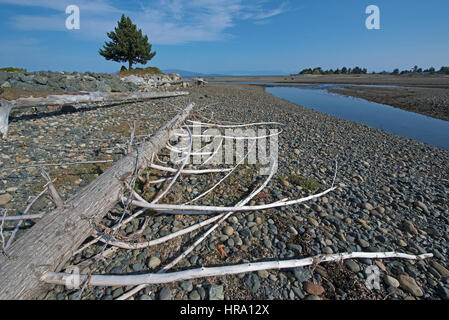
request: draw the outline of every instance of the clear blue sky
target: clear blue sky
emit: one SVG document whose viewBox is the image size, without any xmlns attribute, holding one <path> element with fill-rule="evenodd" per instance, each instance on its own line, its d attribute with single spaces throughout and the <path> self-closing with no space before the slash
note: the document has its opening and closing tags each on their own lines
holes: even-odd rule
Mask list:
<svg viewBox="0 0 449 320">
<path fill-rule="evenodd" d="M 372 71 L 392 70 L 393 68 L 410 69 L 416 64 L 422 67 L 449 65 L 449 0 L 319 0 L 282 0 L 278 1 L 260 0 L 154 0 L 0 0 L 0 27 L 1 33 L 0 66 L 11 66 L 24 67 L 31 71 L 42 70 L 116 72 L 122 64 L 104 60 L 97 52 L 107 38 L 105 33 L 112 30 L 123 12 L 129 16 L 149 37 L 158 55 L 147 64 L 164 69 L 179 69 L 210 73 L 260 73 L 275 72 L 292 73 L 306 67 L 332 68 L 358 65 Z M 68 30 L 64 27 L 67 16 L 64 10 L 70 4 L 79 5 L 81 30 Z M 368 5 L 377 5 L 380 9 L 380 30 L 367 30 L 365 26 L 366 15 L 365 10 Z"/>
</svg>

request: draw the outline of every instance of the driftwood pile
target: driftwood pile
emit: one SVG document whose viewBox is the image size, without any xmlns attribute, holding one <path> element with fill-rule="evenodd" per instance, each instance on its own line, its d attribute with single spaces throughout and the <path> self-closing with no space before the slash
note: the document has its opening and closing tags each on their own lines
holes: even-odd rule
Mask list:
<svg viewBox="0 0 449 320">
<path fill-rule="evenodd" d="M 213 121 L 201 122 L 188 119 L 194 109 L 194 104 L 190 104 L 146 142 L 140 145 L 99 177 L 54 211 L 42 216 L 31 229 L 8 248 L 5 256 L 0 257 L 0 299 L 18 299 L 37 298 L 46 288 L 46 284 L 59 284 L 81 288 L 80 295 L 86 286 L 137 286 L 118 298 L 126 300 L 149 284 L 171 282 L 181 280 L 262 270 L 300 267 L 328 261 L 337 261 L 354 258 L 389 258 L 424 259 L 433 256 L 429 254 L 417 256 L 393 252 L 377 253 L 345 253 L 319 256 L 295 260 L 262 262 L 211 268 L 206 267 L 176 272 L 168 272 L 191 252 L 227 219 L 236 212 L 244 212 L 292 205 L 315 199 L 333 191 L 337 169 L 331 186 L 326 190 L 304 198 L 292 200 L 284 199 L 273 203 L 260 206 L 247 206 L 249 202 L 267 186 L 275 174 L 278 160 L 273 157 L 270 162 L 271 166 L 264 182 L 243 199 L 231 207 L 198 206 L 191 203 L 211 192 L 231 174 L 240 165 L 255 146 L 257 140 L 266 137 L 231 137 L 235 139 L 248 140 L 248 152 L 234 167 L 214 168 L 203 167 L 222 146 L 224 136 L 214 137 L 221 141 L 215 151 L 192 150 L 193 135 L 190 129 L 196 126 L 229 128 L 236 127 L 251 127 L 265 125 L 280 125 L 273 123 L 239 124 L 217 123 Z M 136 275 L 98 275 L 86 274 L 74 275 L 67 269 L 61 273 L 61 269 L 72 256 L 81 252 L 94 243 L 101 242 L 105 244 L 105 249 L 97 255 L 74 266 L 81 271 L 99 259 L 105 259 L 119 249 L 141 249 L 156 245 L 205 227 L 211 225 L 191 246 L 156 273 Z M 144 242 L 128 242 L 120 240 L 114 236 L 118 229 L 150 209 L 163 214 L 213 214 L 211 218 L 158 239 Z M 227 173 L 216 185 L 189 202 L 182 204 L 158 204 L 160 200 L 168 194 L 180 175 L 212 173 L 223 173 Z M 149 203 L 134 190 L 134 184 L 145 168 L 151 168 L 172 174 L 171 178 L 165 178 L 152 183 L 164 183 L 164 189 Z M 117 202 L 122 202 L 124 208 L 122 216 L 113 227 L 100 230 L 96 228 L 107 213 Z M 164 147 L 180 155 L 177 166 L 169 167 L 164 164 L 155 164 L 159 160 L 158 154 Z M 189 157 L 200 154 L 208 158 L 194 169 L 185 169 Z M 183 147 L 169 142 L 172 136 L 188 137 L 189 144 Z M 52 186 L 49 178 L 46 188 Z M 91 241 L 84 243 L 88 237 L 92 237 Z M 142 233 L 145 226 L 136 233 Z M 25 218 L 18 216 L 19 220 Z"/>
</svg>

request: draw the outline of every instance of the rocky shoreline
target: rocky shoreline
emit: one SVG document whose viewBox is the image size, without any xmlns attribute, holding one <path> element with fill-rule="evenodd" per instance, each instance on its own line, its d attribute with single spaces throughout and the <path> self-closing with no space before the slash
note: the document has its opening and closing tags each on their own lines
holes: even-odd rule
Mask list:
<svg viewBox="0 0 449 320">
<path fill-rule="evenodd" d="M 91 92 L 95 91 L 106 92 L 152 91 L 160 89 L 165 90 L 173 85 L 188 86 L 188 82 L 183 82 L 180 76 L 176 74 L 164 74 L 152 75 L 148 74 L 140 75 L 130 75 L 110 74 L 87 72 L 81 74 L 77 72 L 56 72 L 48 71 L 26 72 L 10 72 L 0 71 L 0 88 L 14 88 L 35 91 L 41 90 L 55 92 L 73 92 L 86 91 Z"/>
<path fill-rule="evenodd" d="M 53 162 L 75 160 L 119 159 L 129 133 L 126 122 L 133 117 L 139 122 L 140 134 L 152 132 L 176 113 L 175 106 L 183 107 L 193 100 L 199 108 L 209 105 L 204 115 L 219 120 L 242 122 L 275 121 L 286 123 L 279 141 L 279 168 L 275 178 L 264 191 L 265 196 L 253 201 L 259 204 L 285 198 L 298 198 L 309 194 L 313 189 L 327 186 L 331 183 L 334 171 L 334 160 L 338 157 L 339 169 L 337 180 L 338 189 L 319 200 L 292 207 L 249 213 L 237 213 L 172 271 L 201 266 L 239 263 L 253 261 L 307 257 L 315 254 L 354 251 L 395 251 L 416 254 L 431 252 L 435 257 L 428 261 L 380 260 L 367 259 L 349 260 L 342 264 L 322 264 L 314 269 L 300 268 L 279 271 L 274 270 L 231 276 L 201 279 L 166 285 L 151 285 L 135 295 L 134 299 L 309 299 L 449 299 L 449 203 L 449 152 L 365 126 L 307 109 L 265 93 L 261 87 L 215 85 L 189 88 L 190 96 L 105 108 L 93 108 L 70 114 L 12 120 L 10 127 L 10 141 L 0 141 L 0 169 L 38 162 Z M 154 272 L 179 254 L 193 239 L 187 235 L 161 245 L 141 250 L 119 250 L 106 264 L 100 263 L 88 272 L 117 274 Z M 4 202 L 0 206 L 16 213 L 26 207 L 29 196 L 38 194 L 44 182 L 37 170 L 27 169 L 13 172 L 0 171 L 0 197 Z M 50 171 L 52 177 L 58 177 L 57 186 L 65 200 L 103 171 L 108 165 L 58 168 Z M 253 167 L 246 166 L 235 173 L 237 177 L 217 190 L 215 199 L 206 198 L 197 203 L 223 205 L 233 203 L 254 186 L 257 176 Z M 156 216 L 143 233 L 143 240 L 155 239 L 204 219 L 199 217 Z M 167 200 L 175 202 L 190 199 L 218 180 L 221 176 L 182 177 Z M 114 299 L 130 288 L 85 288 L 82 299 Z M 41 299 L 77 299 L 78 291 L 55 285 Z M 380 290 L 367 290 L 365 281 L 373 265 L 380 271 Z M 73 257 L 68 265 L 77 263 L 102 250 L 102 245 L 96 245 Z M 145 221 L 144 216 L 119 232 L 124 237 L 138 230 Z M 43 198 L 40 204 L 33 207 L 33 213 L 51 209 L 51 198 Z M 110 226 L 122 208 L 116 206 L 102 222 Z M 223 244 L 226 256 L 221 255 L 217 247 Z"/>
</svg>

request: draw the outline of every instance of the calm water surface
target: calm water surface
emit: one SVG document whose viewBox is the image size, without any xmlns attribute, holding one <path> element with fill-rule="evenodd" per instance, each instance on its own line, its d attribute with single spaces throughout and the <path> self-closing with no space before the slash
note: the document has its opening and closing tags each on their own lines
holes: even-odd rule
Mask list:
<svg viewBox="0 0 449 320">
<path fill-rule="evenodd" d="M 338 94 L 330 93 L 326 90 L 337 85 L 321 85 L 316 88 L 292 87 L 267 87 L 266 92 L 292 102 L 330 115 L 360 123 L 395 134 L 429 144 L 441 148 L 449 150 L 449 121 L 445 121 L 433 118 L 385 105 L 367 101 L 362 99 L 343 96 Z"/>
</svg>

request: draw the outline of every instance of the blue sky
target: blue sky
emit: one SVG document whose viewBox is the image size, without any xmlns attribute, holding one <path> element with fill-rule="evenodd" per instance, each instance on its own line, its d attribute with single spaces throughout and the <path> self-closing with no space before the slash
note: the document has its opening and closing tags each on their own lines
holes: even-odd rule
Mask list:
<svg viewBox="0 0 449 320">
<path fill-rule="evenodd" d="M 449 1 L 445 0 L 334 0 L 272 0 L 192 0 L 188 1 L 170 0 L 0 0 L 0 27 L 1 33 L 0 66 L 11 66 L 24 67 L 31 71 L 42 70 L 116 72 L 122 64 L 105 60 L 97 52 L 107 38 L 106 33 L 114 28 L 122 13 L 128 15 L 149 38 L 158 55 L 146 65 L 169 69 L 179 69 L 210 73 L 240 74 L 245 73 L 295 73 L 303 68 L 320 66 L 324 69 L 359 65 L 371 71 L 391 70 L 396 67 L 409 70 L 416 64 L 422 67 L 449 65 Z M 64 25 L 68 15 L 64 12 L 68 5 L 77 5 L 80 9 L 81 30 L 67 30 Z M 368 5 L 377 5 L 380 10 L 380 30 L 368 30 L 365 26 L 366 15 L 365 10 Z"/>
</svg>

